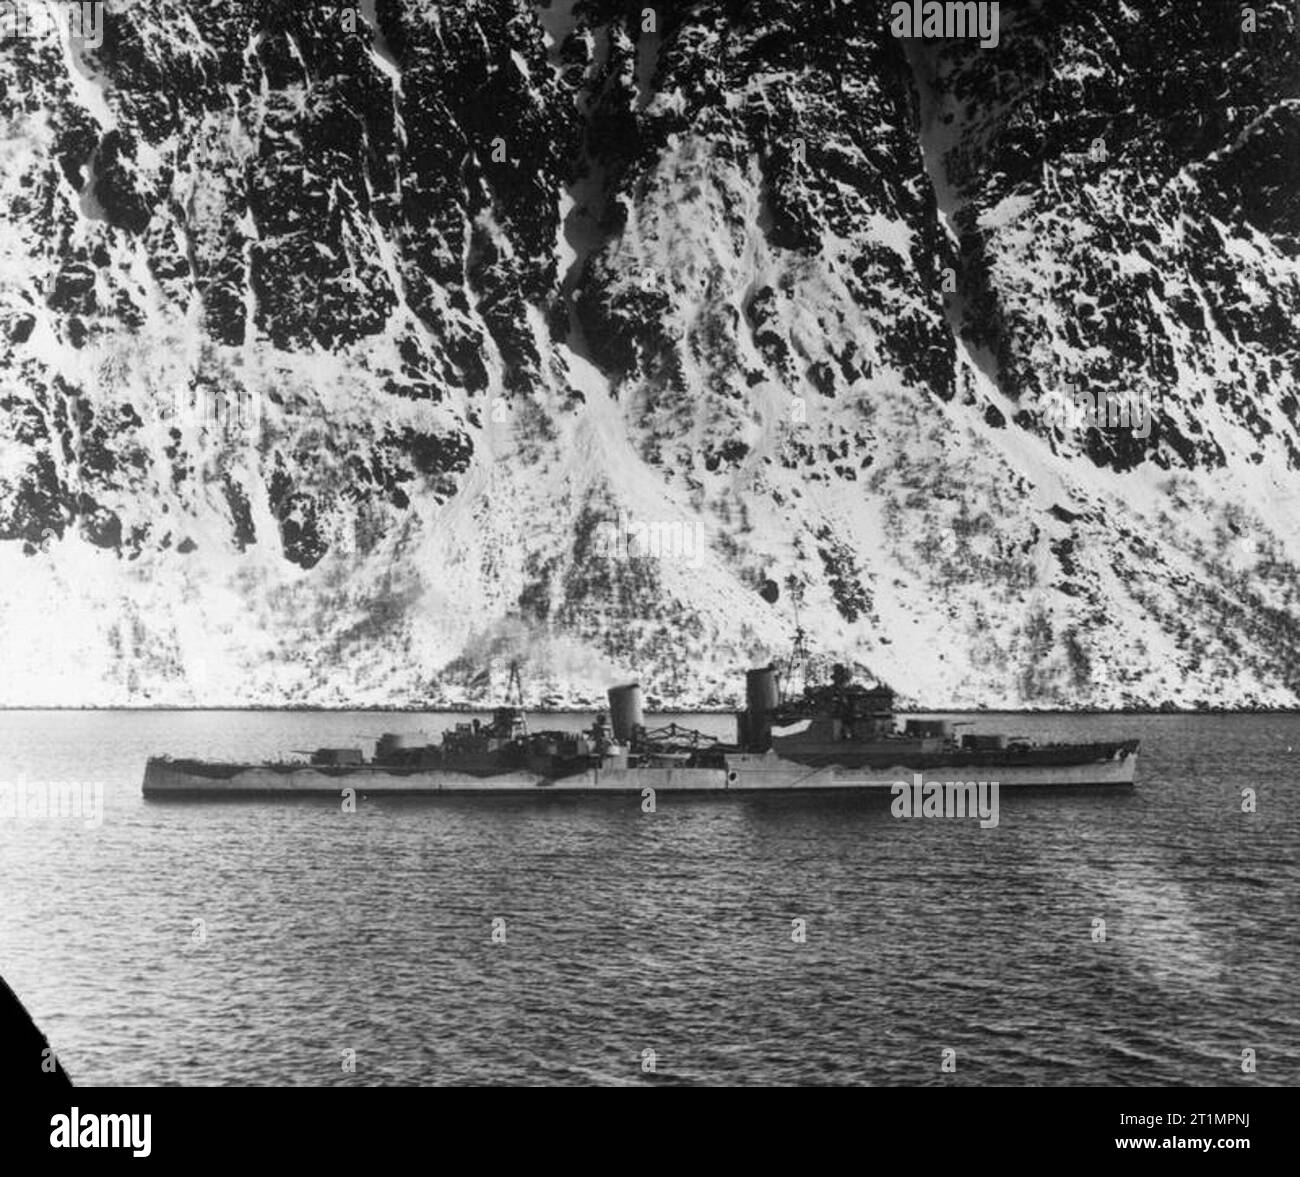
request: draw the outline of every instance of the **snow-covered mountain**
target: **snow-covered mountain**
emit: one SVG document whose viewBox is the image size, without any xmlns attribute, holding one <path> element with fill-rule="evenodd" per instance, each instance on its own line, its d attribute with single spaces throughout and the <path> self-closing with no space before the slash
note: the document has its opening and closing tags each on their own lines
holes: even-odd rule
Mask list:
<svg viewBox="0 0 1300 1177">
<path fill-rule="evenodd" d="M 358 5 L 210 0 L 110 0 L 97 47 L 58 29 L 0 39 L 0 704 L 399 705 L 487 699 L 503 688 L 509 659 L 523 656 L 532 700 L 587 704 L 613 681 L 636 675 L 664 705 L 720 704 L 735 697 L 742 669 L 789 652 L 796 604 L 814 651 L 882 678 L 920 706 L 1296 705 L 1300 697 L 1300 42 L 1293 4 L 1186 0 L 1050 0 L 1001 4 L 998 45 L 894 37 L 889 3 L 799 0 L 624 4 L 606 0 L 376 0 Z M 1097 429 L 1061 410 L 1079 396 L 1103 407 Z"/>
</svg>

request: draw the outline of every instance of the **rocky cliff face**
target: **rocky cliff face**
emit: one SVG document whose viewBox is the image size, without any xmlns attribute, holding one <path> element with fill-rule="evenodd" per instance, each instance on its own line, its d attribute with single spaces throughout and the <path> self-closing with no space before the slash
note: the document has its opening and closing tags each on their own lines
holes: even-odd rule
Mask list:
<svg viewBox="0 0 1300 1177">
<path fill-rule="evenodd" d="M 1102 0 L 1002 3 L 999 45 L 894 38 L 888 3 L 379 0 L 363 5 L 142 1 L 109 4 L 96 48 L 58 31 L 0 41 L 0 652 L 0 704 L 418 704 L 489 698 L 519 655 L 536 697 L 582 705 L 617 677 L 637 675 L 666 706 L 726 702 L 741 670 L 789 648 L 795 597 L 815 651 L 889 680 L 905 699 L 928 706 L 1295 705 L 1300 695 L 1300 583 L 1300 39 L 1290 4 Z M 1098 426 L 1060 407 L 1101 405 Z"/>
</svg>

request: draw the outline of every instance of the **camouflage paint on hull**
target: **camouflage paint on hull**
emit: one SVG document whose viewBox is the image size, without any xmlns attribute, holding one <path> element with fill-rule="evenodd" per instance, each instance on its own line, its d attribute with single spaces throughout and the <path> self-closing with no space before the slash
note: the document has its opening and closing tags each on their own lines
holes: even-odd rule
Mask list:
<svg viewBox="0 0 1300 1177">
<path fill-rule="evenodd" d="M 647 788 L 669 793 L 778 793 L 887 791 L 899 782 L 911 784 L 918 771 L 925 781 L 987 781 L 1005 787 L 1078 787 L 1134 784 L 1137 753 L 1132 751 L 1083 764 L 998 764 L 942 763 L 920 766 L 901 763 L 884 767 L 808 766 L 772 754 L 741 753 L 724 756 L 725 768 L 667 766 L 595 767 L 560 777 L 550 777 L 524 770 L 508 770 L 489 775 L 475 775 L 451 770 L 373 766 L 326 768 L 308 765 L 255 765 L 217 764 L 150 758 L 146 768 L 143 791 L 149 797 L 248 795 L 339 795 L 348 787 L 363 795 L 460 794 L 638 794 Z"/>
</svg>

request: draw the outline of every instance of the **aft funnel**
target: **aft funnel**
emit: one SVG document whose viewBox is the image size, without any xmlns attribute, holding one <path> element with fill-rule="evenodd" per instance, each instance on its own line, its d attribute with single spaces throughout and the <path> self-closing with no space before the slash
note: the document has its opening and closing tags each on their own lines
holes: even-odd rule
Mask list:
<svg viewBox="0 0 1300 1177">
<path fill-rule="evenodd" d="M 630 744 L 635 729 L 643 726 L 643 711 L 642 692 L 638 683 L 612 687 L 608 691 L 611 725 L 615 741 L 621 744 Z"/>
</svg>

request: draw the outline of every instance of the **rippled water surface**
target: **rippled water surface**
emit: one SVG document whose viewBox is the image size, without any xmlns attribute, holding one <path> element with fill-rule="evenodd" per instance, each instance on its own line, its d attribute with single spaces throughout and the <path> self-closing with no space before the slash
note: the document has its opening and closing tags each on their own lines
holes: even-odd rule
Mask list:
<svg viewBox="0 0 1300 1177">
<path fill-rule="evenodd" d="M 104 782 L 104 821 L 0 817 L 0 970 L 23 999 L 79 1084 L 288 1084 L 415 1083 L 1294 1084 L 1300 1081 L 1297 951 L 1300 717 L 995 717 L 975 727 L 1047 738 L 1143 738 L 1137 788 L 1091 794 L 1001 794 L 1000 822 L 894 818 L 883 799 L 659 798 L 657 813 L 642 813 L 639 798 L 366 800 L 353 815 L 332 800 L 145 802 L 139 792 L 146 755 L 163 752 L 258 759 L 320 744 L 367 744 L 385 730 L 440 730 L 452 717 L 358 713 L 0 712 L 0 780 Z M 1258 813 L 1241 813 L 1244 787 L 1257 790 Z M 1240 1071 L 1245 1048 L 1257 1051 L 1257 1075 Z M 956 1074 L 940 1074 L 944 1049 L 956 1050 Z M 729 719 L 690 720 L 726 736 Z M 546 726 L 581 726 L 582 716 L 544 721 Z M 493 920 L 504 920 L 505 943 L 493 943 Z M 806 921 L 806 943 L 794 942 L 795 920 Z"/>
</svg>

